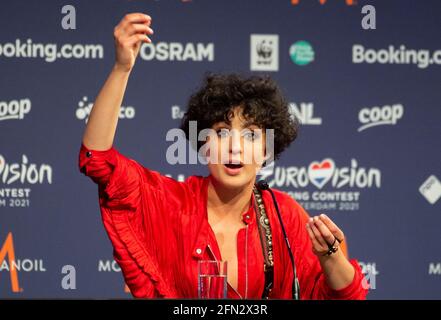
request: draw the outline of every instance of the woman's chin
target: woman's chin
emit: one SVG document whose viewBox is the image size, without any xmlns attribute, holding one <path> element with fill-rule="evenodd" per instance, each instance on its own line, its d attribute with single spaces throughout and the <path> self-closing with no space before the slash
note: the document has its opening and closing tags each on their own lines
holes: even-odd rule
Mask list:
<svg viewBox="0 0 441 320">
<path fill-rule="evenodd" d="M 217 182 L 227 188 L 234 189 L 243 188 L 249 185 L 252 179 L 247 175 L 244 174 L 234 175 L 233 176 L 225 174 L 222 174 L 216 178 Z"/>
</svg>

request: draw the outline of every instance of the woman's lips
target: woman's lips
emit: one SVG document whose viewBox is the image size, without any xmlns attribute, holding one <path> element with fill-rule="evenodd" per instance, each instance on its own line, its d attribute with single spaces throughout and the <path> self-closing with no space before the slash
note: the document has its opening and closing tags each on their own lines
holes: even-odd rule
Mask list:
<svg viewBox="0 0 441 320">
<path fill-rule="evenodd" d="M 225 171 L 230 175 L 236 175 L 240 174 L 243 167 L 241 164 L 224 164 Z"/>
</svg>

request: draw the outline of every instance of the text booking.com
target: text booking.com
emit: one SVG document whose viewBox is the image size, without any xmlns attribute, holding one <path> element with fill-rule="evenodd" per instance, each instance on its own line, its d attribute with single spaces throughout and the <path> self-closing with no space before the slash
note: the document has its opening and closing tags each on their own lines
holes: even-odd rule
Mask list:
<svg viewBox="0 0 441 320">
<path fill-rule="evenodd" d="M 352 46 L 352 62 L 355 64 L 364 63 L 373 64 L 377 63 L 382 64 L 410 64 L 417 65 L 417 68 L 424 69 L 432 65 L 441 65 L 441 50 L 436 50 L 432 51 L 427 49 L 409 49 L 402 45 L 398 47 L 391 45 L 383 49 L 379 49 L 365 48 L 363 45 L 357 44 Z"/>
<path fill-rule="evenodd" d="M 43 59 L 47 62 L 53 62 L 59 59 L 103 59 L 104 55 L 104 47 L 100 44 L 64 44 L 60 45 L 55 43 L 34 43 L 32 39 L 27 39 L 25 42 L 20 39 L 16 39 L 14 42 L 0 43 L 0 57 L 13 58 L 39 58 Z"/>
</svg>

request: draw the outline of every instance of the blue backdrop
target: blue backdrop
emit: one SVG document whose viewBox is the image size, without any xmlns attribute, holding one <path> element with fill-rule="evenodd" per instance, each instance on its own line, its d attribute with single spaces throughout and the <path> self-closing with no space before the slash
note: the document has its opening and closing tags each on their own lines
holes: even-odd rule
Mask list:
<svg viewBox="0 0 441 320">
<path fill-rule="evenodd" d="M 165 138 L 167 131 L 178 126 L 189 96 L 199 86 L 206 71 L 269 74 L 279 83 L 291 105 L 292 112 L 302 120 L 300 136 L 275 164 L 262 174 L 275 187 L 290 193 L 312 215 L 323 212 L 328 213 L 345 232 L 350 256 L 358 258 L 371 283 L 369 299 L 441 299 L 441 163 L 441 45 L 440 41 L 441 1 L 382 0 L 334 1 L 302 0 L 250 1 L 179 0 L 137 1 L 2 1 L 0 16 L 0 297 L 15 298 L 129 298 L 119 268 L 112 260 L 112 249 L 101 223 L 95 185 L 78 171 L 77 160 L 82 134 L 91 106 L 114 61 L 113 28 L 127 12 L 141 11 L 153 16 L 154 44 L 143 46 L 130 80 L 121 111 L 115 146 L 124 154 L 155 170 L 179 179 L 195 174 L 207 174 L 201 165 L 168 165 L 165 156 L 169 143 Z M 76 13 L 75 29 L 64 29 L 62 7 L 70 4 Z M 366 5 L 376 13 L 376 29 L 364 29 L 362 8 Z M 63 290 L 63 278 L 75 268 L 76 289 Z"/>
</svg>

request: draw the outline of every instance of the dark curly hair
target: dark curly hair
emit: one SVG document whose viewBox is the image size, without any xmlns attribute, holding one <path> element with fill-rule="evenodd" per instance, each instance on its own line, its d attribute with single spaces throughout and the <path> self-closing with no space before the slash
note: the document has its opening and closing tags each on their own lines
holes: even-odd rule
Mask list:
<svg viewBox="0 0 441 320">
<path fill-rule="evenodd" d="M 295 140 L 298 134 L 298 120 L 289 111 L 288 105 L 275 81 L 267 76 L 256 76 L 246 77 L 236 74 L 207 74 L 201 88 L 190 97 L 187 110 L 182 120 L 181 128 L 189 139 L 189 121 L 197 121 L 198 134 L 203 129 L 211 128 L 215 123 L 223 121 L 229 124 L 235 107 L 241 107 L 243 116 L 246 120 L 262 129 L 274 129 L 274 159 L 278 158 L 283 151 Z M 203 141 L 197 144 L 198 150 L 203 145 Z"/>
</svg>

